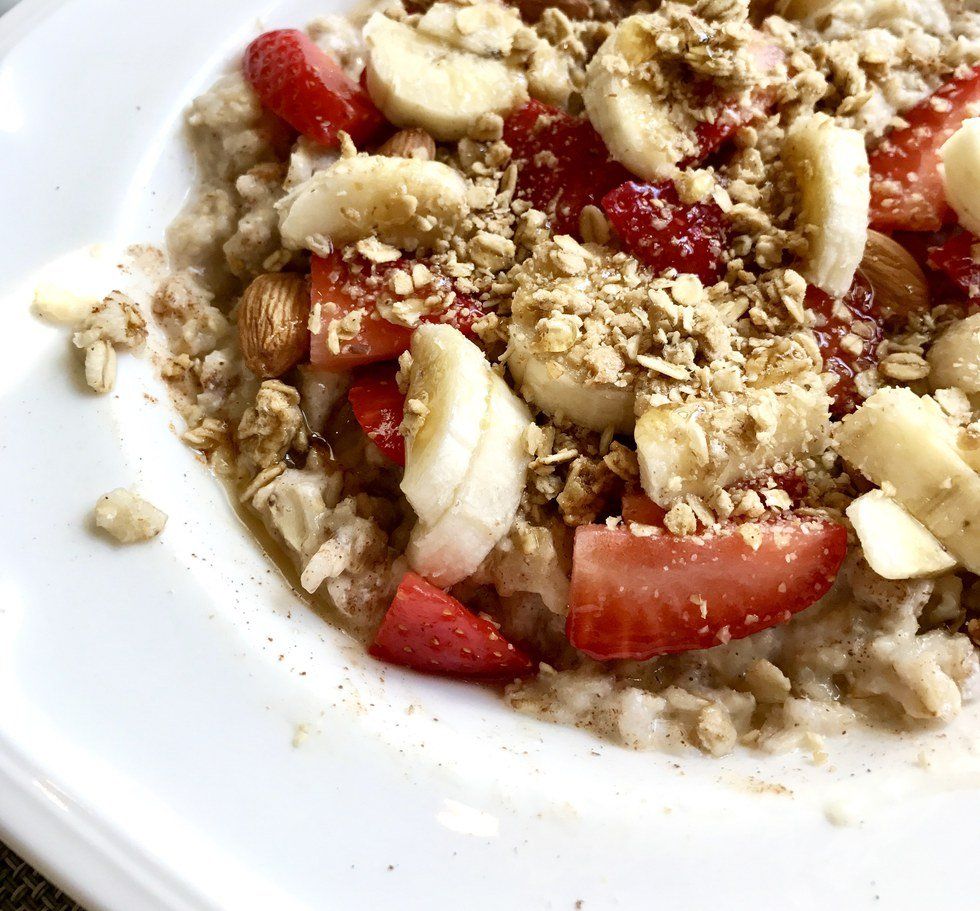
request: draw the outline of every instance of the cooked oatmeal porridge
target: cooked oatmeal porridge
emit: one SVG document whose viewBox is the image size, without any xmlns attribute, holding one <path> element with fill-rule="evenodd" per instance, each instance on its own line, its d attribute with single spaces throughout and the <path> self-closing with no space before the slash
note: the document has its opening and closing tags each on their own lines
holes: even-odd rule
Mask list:
<svg viewBox="0 0 980 911">
<path fill-rule="evenodd" d="M 633 748 L 822 750 L 823 739 L 869 722 L 903 730 L 947 721 L 958 713 L 977 676 L 980 598 L 980 116 L 980 13 L 959 0 L 705 0 L 634 5 L 606 0 L 518 1 L 517 7 L 479 0 L 388 5 L 257 36 L 238 65 L 189 107 L 186 127 L 200 176 L 191 200 L 168 232 L 172 268 L 147 313 L 168 339 L 164 373 L 186 426 L 183 433 L 293 564 L 298 584 L 382 661 L 499 686 L 517 711 L 586 728 Z M 138 347 L 146 330 L 126 299 L 109 299 L 76 333 L 94 389 L 111 385 L 116 347 Z"/>
</svg>

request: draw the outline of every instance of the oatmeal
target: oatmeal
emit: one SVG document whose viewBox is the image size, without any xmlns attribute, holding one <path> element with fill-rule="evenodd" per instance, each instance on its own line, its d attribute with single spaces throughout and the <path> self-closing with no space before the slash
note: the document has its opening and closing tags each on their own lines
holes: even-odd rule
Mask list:
<svg viewBox="0 0 980 911">
<path fill-rule="evenodd" d="M 861 723 L 913 727 L 955 717 L 977 674 L 980 477 L 980 192 L 980 14 L 957 0 L 893 3 L 715 0 L 655 4 L 422 2 L 260 35 L 244 52 L 243 64 L 190 106 L 186 132 L 200 165 L 197 193 L 168 233 L 173 272 L 156 293 L 151 312 L 169 343 L 163 373 L 186 425 L 182 432 L 294 563 L 298 583 L 382 661 L 503 686 L 513 708 L 641 748 L 826 752 L 834 737 Z M 72 318 L 92 389 L 111 388 L 116 348 L 139 347 L 146 330 L 123 297 Z M 116 491 L 99 508 L 109 530 L 157 527 L 149 505 Z M 65 299 L 49 304 L 53 319 L 78 307 Z"/>
</svg>

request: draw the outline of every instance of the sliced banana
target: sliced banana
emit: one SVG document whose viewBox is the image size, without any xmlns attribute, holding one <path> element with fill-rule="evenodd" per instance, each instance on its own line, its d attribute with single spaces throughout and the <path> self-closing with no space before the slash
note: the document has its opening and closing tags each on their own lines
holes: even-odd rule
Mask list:
<svg viewBox="0 0 980 911">
<path fill-rule="evenodd" d="M 421 521 L 432 524 L 445 514 L 468 471 L 482 433 L 489 404 L 491 371 L 481 350 L 453 327 L 440 324 L 422 325 L 413 335 L 412 346 L 413 363 L 407 398 L 408 415 L 413 406 L 419 409 L 417 425 L 406 437 L 406 463 L 401 488 Z"/>
<path fill-rule="evenodd" d="M 589 63 L 583 97 L 590 121 L 602 137 L 612 156 L 641 178 L 655 180 L 668 176 L 677 164 L 697 151 L 693 128 L 686 130 L 671 120 L 669 103 L 639 76 L 655 56 L 654 34 L 660 20 L 647 13 L 623 19 Z"/>
<path fill-rule="evenodd" d="M 858 131 L 839 127 L 829 115 L 818 113 L 798 119 L 789 130 L 784 145 L 784 157 L 795 176 L 800 193 L 799 224 L 808 234 L 809 246 L 803 270 L 808 281 L 835 297 L 842 297 L 852 284 L 855 272 L 863 257 L 867 237 L 870 200 L 870 171 L 863 137 Z"/>
<path fill-rule="evenodd" d="M 509 531 L 514 521 L 524 487 L 529 458 L 526 441 L 531 418 L 528 409 L 497 375 L 491 373 L 491 393 L 478 445 L 466 476 L 455 492 L 450 506 L 442 516 L 432 524 L 420 522 L 413 530 L 407 553 L 411 567 L 436 584 L 446 588 L 474 573 L 492 549 Z"/>
<path fill-rule="evenodd" d="M 402 127 L 419 126 L 441 141 L 461 139 L 481 115 L 492 113 L 504 115 L 527 100 L 527 80 L 522 70 L 498 56 L 484 56 L 471 49 L 499 43 L 502 26 L 498 24 L 489 37 L 478 32 L 465 34 L 458 28 L 458 20 L 465 10 L 453 7 L 459 43 L 453 43 L 444 33 L 445 4 L 439 4 L 427 13 L 429 33 L 418 29 L 376 13 L 369 19 L 364 32 L 369 51 L 366 73 L 368 92 L 390 122 Z"/>
<path fill-rule="evenodd" d="M 970 394 L 980 393 L 980 313 L 954 323 L 942 333 L 932 346 L 926 357 L 931 367 L 929 379 L 933 389 L 956 387 Z"/>
<path fill-rule="evenodd" d="M 563 365 L 560 358 L 546 358 L 533 352 L 531 335 L 520 324 L 513 322 L 510 329 L 510 355 L 507 366 L 525 398 L 549 415 L 562 416 L 588 429 L 602 431 L 611 426 L 618 432 L 632 432 L 635 422 L 634 412 L 635 394 L 633 385 L 619 386 L 607 383 L 595 384 L 574 367 Z"/>
<path fill-rule="evenodd" d="M 466 182 L 457 172 L 440 162 L 375 155 L 358 155 L 342 159 L 314 175 L 287 195 L 280 203 L 280 228 L 284 243 L 289 248 L 309 246 L 311 237 L 326 237 L 338 246 L 369 237 L 377 237 L 384 242 L 408 250 L 429 246 L 435 239 L 453 231 L 468 210 Z"/>
<path fill-rule="evenodd" d="M 936 404 L 904 387 L 881 389 L 837 426 L 835 444 L 840 454 L 876 484 L 883 488 L 943 543 L 950 553 L 975 574 L 980 569 L 980 477 L 963 459 L 950 440 L 949 426 Z"/>
<path fill-rule="evenodd" d="M 690 494 L 704 497 L 744 479 L 753 477 L 779 462 L 822 452 L 828 441 L 830 401 L 817 375 L 781 387 L 748 390 L 742 399 L 731 404 L 706 400 L 657 406 L 646 411 L 637 422 L 635 434 L 642 487 L 649 497 L 660 506 L 668 506 L 680 497 Z"/>
<path fill-rule="evenodd" d="M 980 118 L 971 118 L 966 120 L 941 148 L 940 153 L 943 165 L 942 170 L 947 200 L 956 213 L 962 226 L 975 235 L 980 235 Z"/>
<path fill-rule="evenodd" d="M 925 527 L 894 500 L 880 490 L 873 490 L 857 498 L 847 507 L 846 512 L 862 545 L 865 558 L 874 572 L 888 580 L 924 578 L 940 575 L 955 568 L 956 560 L 948 554 L 941 544 Z"/>
<path fill-rule="evenodd" d="M 533 254 L 511 272 L 516 286 L 512 297 L 507 366 L 525 398 L 546 413 L 601 432 L 610 426 L 621 432 L 631 432 L 634 425 L 635 382 L 640 371 L 617 345 L 614 319 L 650 304 L 646 283 L 638 281 L 629 289 L 622 284 L 624 269 L 629 268 L 622 255 L 594 244 L 580 244 L 569 236 L 561 235 L 536 245 Z M 602 371 L 596 365 L 611 364 L 618 368 Z"/>
<path fill-rule="evenodd" d="M 461 6 L 454 3 L 435 3 L 421 16 L 416 29 L 422 33 L 459 49 L 484 57 L 504 58 L 512 53 L 515 37 L 522 28 L 522 21 L 516 8 L 494 3 L 477 3 Z"/>
</svg>

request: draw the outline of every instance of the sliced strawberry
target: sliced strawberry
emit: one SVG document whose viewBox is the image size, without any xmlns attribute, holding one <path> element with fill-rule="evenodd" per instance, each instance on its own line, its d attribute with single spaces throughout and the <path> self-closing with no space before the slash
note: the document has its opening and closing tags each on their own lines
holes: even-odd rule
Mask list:
<svg viewBox="0 0 980 911">
<path fill-rule="evenodd" d="M 713 283 L 721 277 L 724 271 L 723 255 L 727 245 L 727 233 L 722 209 L 713 201 L 690 204 L 682 204 L 673 182 L 653 184 L 627 182 L 608 193 L 602 198 L 602 207 L 627 250 L 657 273 L 674 267 L 678 272 L 696 274 L 704 283 Z"/>
<path fill-rule="evenodd" d="M 244 55 L 244 72 L 263 104 L 307 137 L 328 146 L 339 145 L 339 131 L 345 131 L 358 143 L 369 140 L 384 126 L 385 120 L 366 92 L 343 71 L 341 67 L 302 32 L 292 29 L 264 32 L 249 45 Z"/>
<path fill-rule="evenodd" d="M 942 271 L 963 291 L 972 299 L 980 296 L 980 241 L 970 233 L 963 231 L 952 236 L 941 245 L 929 250 L 928 263 L 931 268 Z"/>
<path fill-rule="evenodd" d="M 399 430 L 404 414 L 405 397 L 400 391 L 396 380 L 397 368 L 395 364 L 377 364 L 358 368 L 354 373 L 348 397 L 355 417 L 365 433 L 383 454 L 398 465 L 405 466 L 405 448 L 404 439 Z"/>
<path fill-rule="evenodd" d="M 573 116 L 532 99 L 505 121 L 503 138 L 513 151 L 512 160 L 520 166 L 516 195 L 550 216 L 554 233 L 579 236 L 579 215 L 586 205 L 598 205 L 606 192 L 629 178 L 629 174 L 623 166 L 611 159 L 603 141 L 587 119 Z"/>
<path fill-rule="evenodd" d="M 653 502 L 642 490 L 634 490 L 626 493 L 622 499 L 622 517 L 625 523 L 648 525 L 662 527 L 667 510 Z"/>
<path fill-rule="evenodd" d="M 360 365 L 395 359 L 410 346 L 412 329 L 385 320 L 376 309 L 378 301 L 392 296 L 387 279 L 395 268 L 410 268 L 410 262 L 400 260 L 392 263 L 377 265 L 360 260 L 353 269 L 337 251 L 326 257 L 312 256 L 311 270 L 312 303 L 321 307 L 321 329 L 311 338 L 311 361 L 314 366 L 333 371 L 345 371 Z M 474 322 L 484 314 L 474 302 L 466 296 L 457 294 L 453 305 L 447 312 L 430 317 L 429 321 L 444 321 L 469 334 Z M 359 332 L 354 338 L 341 342 L 338 351 L 331 351 L 328 342 L 331 322 L 359 309 L 365 310 Z M 448 280 L 439 277 L 439 282 L 448 284 Z"/>
<path fill-rule="evenodd" d="M 408 571 L 402 579 L 394 599 L 369 649 L 371 655 L 384 661 L 412 668 L 421 672 L 487 680 L 508 680 L 533 673 L 533 664 L 527 656 L 504 639 L 491 622 L 472 613 L 457 600 L 414 573 Z"/>
<path fill-rule="evenodd" d="M 792 518 L 757 526 L 761 539 L 755 549 L 734 525 L 704 536 L 676 537 L 664 532 L 639 538 L 626 529 L 594 525 L 578 527 L 575 537 L 570 610 L 566 632 L 574 646 L 597 660 L 627 659 L 644 660 L 654 656 L 707 648 L 783 623 L 824 595 L 830 588 L 847 552 L 847 533 L 843 527 L 824 520 L 803 520 Z"/>
<path fill-rule="evenodd" d="M 872 199 L 871 222 L 877 229 L 937 230 L 950 215 L 940 171 L 939 149 L 967 118 L 980 113 L 980 67 L 975 67 L 964 76 L 950 80 L 932 95 L 903 115 L 908 124 L 890 132 L 870 155 Z"/>
<path fill-rule="evenodd" d="M 874 296 L 870 286 L 859 273 L 844 299 L 836 300 L 812 285 L 807 292 L 805 304 L 816 314 L 817 320 L 814 330 L 824 361 L 824 369 L 835 374 L 839 379 L 829 392 L 833 398 L 832 413 L 839 417 L 854 411 L 861 399 L 856 390 L 855 379 L 857 374 L 877 366 L 878 360 L 877 349 L 883 338 L 883 324 L 873 309 Z"/>
</svg>

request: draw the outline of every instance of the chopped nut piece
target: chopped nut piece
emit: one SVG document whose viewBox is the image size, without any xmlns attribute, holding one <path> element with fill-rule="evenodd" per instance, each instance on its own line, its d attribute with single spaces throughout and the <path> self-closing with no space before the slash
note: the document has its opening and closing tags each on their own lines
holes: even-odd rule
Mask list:
<svg viewBox="0 0 980 911">
<path fill-rule="evenodd" d="M 96 505 L 94 514 L 96 525 L 105 530 L 119 542 L 126 544 L 147 541 L 159 534 L 163 529 L 167 520 L 167 515 L 144 499 L 124 488 L 118 488 L 100 498 Z"/>
</svg>

